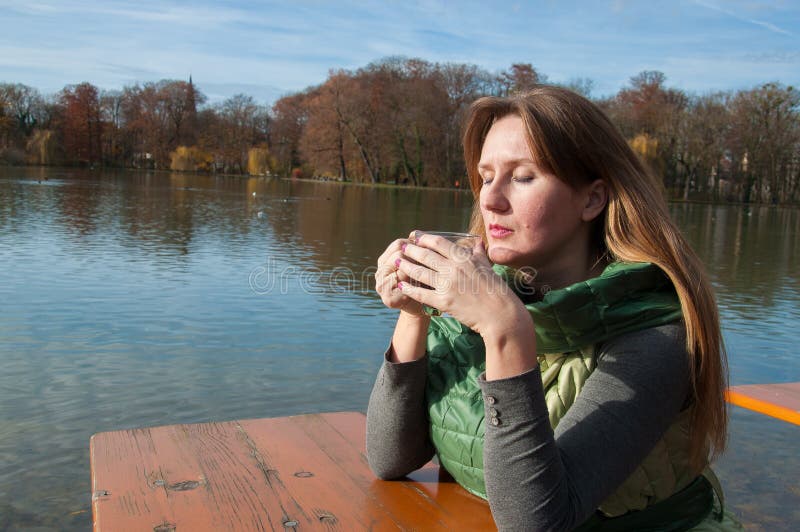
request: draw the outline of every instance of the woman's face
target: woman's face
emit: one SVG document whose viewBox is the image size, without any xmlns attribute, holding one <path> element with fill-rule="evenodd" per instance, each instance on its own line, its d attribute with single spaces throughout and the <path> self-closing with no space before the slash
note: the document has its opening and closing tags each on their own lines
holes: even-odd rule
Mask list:
<svg viewBox="0 0 800 532">
<path fill-rule="evenodd" d="M 509 115 L 495 122 L 489 130 L 482 149 L 478 170 L 484 182 L 479 195 L 481 211 L 488 240 L 488 255 L 493 262 L 518 268 L 525 266 L 535 268 L 539 274 L 560 277 L 587 265 L 589 248 L 589 224 L 583 220 L 585 208 L 588 199 L 586 191 L 574 189 L 536 164 L 526 141 L 526 132 L 522 119 L 515 115 Z"/>
</svg>

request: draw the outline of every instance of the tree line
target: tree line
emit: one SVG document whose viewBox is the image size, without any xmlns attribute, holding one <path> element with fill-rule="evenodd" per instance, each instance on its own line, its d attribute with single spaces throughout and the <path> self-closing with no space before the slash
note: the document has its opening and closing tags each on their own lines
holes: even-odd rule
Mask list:
<svg viewBox="0 0 800 532">
<path fill-rule="evenodd" d="M 44 97 L 36 89 L 20 84 L 0 84 L 0 164 L 85 165 L 311 177 L 357 182 L 467 188 L 460 144 L 460 126 L 470 103 L 481 95 L 510 95 L 550 81 L 530 64 L 514 64 L 505 71 L 492 73 L 473 64 L 433 63 L 420 59 L 390 57 L 355 70 L 332 70 L 323 83 L 280 98 L 270 108 L 241 93 L 213 106 L 191 81 L 166 80 L 129 86 L 120 91 L 102 91 L 89 83 L 68 86 L 56 95 Z M 619 127 L 635 151 L 654 169 L 672 198 L 722 200 L 765 203 L 800 203 L 800 90 L 773 81 L 747 90 L 693 94 L 667 85 L 664 73 L 646 70 L 632 77 L 617 94 L 594 100 Z M 581 77 L 564 85 L 589 97 L 592 90 L 592 81 Z"/>
</svg>

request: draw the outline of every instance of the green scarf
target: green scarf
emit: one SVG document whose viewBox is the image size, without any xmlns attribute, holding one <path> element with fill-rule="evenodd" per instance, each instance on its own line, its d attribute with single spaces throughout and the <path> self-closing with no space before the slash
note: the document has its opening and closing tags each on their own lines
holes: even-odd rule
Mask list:
<svg viewBox="0 0 800 532">
<path fill-rule="evenodd" d="M 526 304 L 536 327 L 537 354 L 573 351 L 589 344 L 594 344 L 625 333 L 657 326 L 676 321 L 682 317 L 680 303 L 671 281 L 660 268 L 650 263 L 631 263 L 615 262 L 608 265 L 599 276 L 559 289 L 548 292 L 541 301 Z M 516 270 L 497 264 L 494 269 L 518 295 L 525 290 L 517 280 Z"/>
</svg>

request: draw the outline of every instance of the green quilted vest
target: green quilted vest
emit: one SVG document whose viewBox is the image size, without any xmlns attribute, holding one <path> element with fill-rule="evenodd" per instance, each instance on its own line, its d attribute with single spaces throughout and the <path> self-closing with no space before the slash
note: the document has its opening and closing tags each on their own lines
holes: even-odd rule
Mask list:
<svg viewBox="0 0 800 532">
<path fill-rule="evenodd" d="M 647 263 L 613 263 L 598 277 L 549 293 L 540 301 L 526 304 L 535 322 L 538 358 L 551 425 L 554 429 L 580 393 L 587 379 L 596 366 L 595 347 L 598 343 L 624 333 L 674 322 L 682 317 L 678 299 L 671 282 L 658 267 Z M 480 336 L 452 318 L 437 317 L 432 319 L 428 334 L 429 377 L 426 389 L 431 437 L 441 464 L 468 491 L 485 498 L 483 467 L 484 405 L 477 378 L 485 370 L 485 348 Z M 611 517 L 641 509 L 666 498 L 687 485 L 696 477 L 689 469 L 688 448 L 689 421 L 687 412 L 678 417 L 652 451 L 628 479 L 600 505 L 600 511 Z M 497 265 L 494 269 L 515 289 L 514 271 Z"/>
</svg>

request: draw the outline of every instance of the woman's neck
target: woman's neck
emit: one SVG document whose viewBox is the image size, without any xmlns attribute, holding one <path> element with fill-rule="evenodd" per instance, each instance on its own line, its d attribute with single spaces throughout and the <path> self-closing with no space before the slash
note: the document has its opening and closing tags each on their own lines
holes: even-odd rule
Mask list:
<svg viewBox="0 0 800 532">
<path fill-rule="evenodd" d="M 531 287 L 536 295 L 535 299 L 539 300 L 549 291 L 563 288 L 579 282 L 599 276 L 608 264 L 608 260 L 603 257 L 599 261 L 595 258 L 589 261 L 574 262 L 568 265 L 554 265 L 541 269 L 533 269 L 537 273 L 529 278 L 526 283 Z"/>
</svg>

